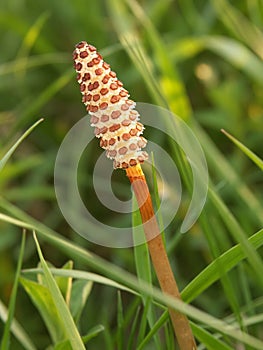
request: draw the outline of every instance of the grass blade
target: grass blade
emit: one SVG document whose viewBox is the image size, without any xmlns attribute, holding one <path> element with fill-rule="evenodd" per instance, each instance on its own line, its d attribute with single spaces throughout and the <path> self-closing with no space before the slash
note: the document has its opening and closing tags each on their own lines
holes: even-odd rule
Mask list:
<svg viewBox="0 0 263 350">
<path fill-rule="evenodd" d="M 257 221 L 260 225 L 263 225 L 263 218 L 262 207 L 261 203 L 256 196 L 248 187 L 244 182 L 240 176 L 233 167 L 225 158 L 215 145 L 214 143 L 199 125 L 194 121 L 194 131 L 199 139 L 200 139 L 205 152 L 208 163 L 215 168 L 218 173 L 224 179 L 226 179 L 233 189 L 238 196 L 247 207 L 254 216 Z M 211 188 L 210 186 L 210 190 L 213 191 Z"/>
<path fill-rule="evenodd" d="M 155 336 L 155 335 L 158 331 L 164 324 L 168 319 L 169 318 L 169 314 L 168 311 L 165 311 L 159 318 L 154 325 L 153 325 L 148 333 L 144 338 L 139 345 L 138 344 L 137 350 L 142 350 L 147 344 L 151 339 L 151 338 Z"/>
<path fill-rule="evenodd" d="M 85 350 L 85 348 L 78 331 L 64 299 L 45 261 L 40 248 L 40 246 L 36 236 L 34 232 L 34 237 L 38 253 L 44 273 L 46 280 L 47 285 L 50 291 L 52 296 L 58 312 L 61 318 L 62 324 L 63 322 L 65 332 L 71 344 L 73 350 Z"/>
<path fill-rule="evenodd" d="M 138 284 L 141 280 L 147 282 L 150 286 L 152 283 L 152 276 L 151 269 L 150 256 L 147 244 L 145 241 L 145 234 L 143 229 L 141 217 L 137 204 L 135 196 L 133 196 L 133 212 L 132 219 L 133 229 L 134 251 L 134 257 L 136 268 L 136 273 L 139 279 Z M 151 299 L 147 296 L 142 295 L 143 306 L 147 308 L 147 320 L 151 329 L 155 321 L 155 315 L 152 303 L 151 304 Z M 156 347 L 160 346 L 160 340 L 155 336 Z M 143 243 L 138 245 L 139 242 L 145 242 Z"/>
<path fill-rule="evenodd" d="M 224 130 L 223 129 L 221 130 L 237 147 L 252 160 L 262 171 L 263 169 L 263 161 L 254 153 L 242 143 L 230 134 Z"/>
<path fill-rule="evenodd" d="M 95 337 L 101 332 L 105 330 L 105 327 L 102 325 L 99 325 L 92 327 L 86 335 L 82 337 L 84 343 L 86 344 L 87 342 Z"/>
<path fill-rule="evenodd" d="M 183 300 L 189 302 L 202 293 L 206 289 L 216 281 L 220 278 L 220 273 L 217 267 L 218 265 L 218 260 L 220 260 L 220 265 L 224 265 L 225 272 L 230 271 L 234 267 L 242 260 L 247 257 L 242 249 L 241 244 L 237 244 L 212 262 L 198 275 L 188 284 L 182 292 L 182 296 Z M 252 247 L 255 249 L 257 249 L 263 245 L 263 228 L 247 239 Z"/>
<path fill-rule="evenodd" d="M 117 348 L 118 350 L 122 350 L 123 348 L 123 341 L 124 335 L 123 337 L 124 325 L 123 307 L 122 303 L 121 294 L 118 290 L 117 311 Z"/>
<path fill-rule="evenodd" d="M 74 320 L 78 326 L 80 321 L 81 315 L 84 309 L 84 307 L 91 292 L 93 286 L 93 282 L 89 280 L 89 281 L 78 280 L 73 283 L 71 299 L 70 300 L 70 310 Z"/>
<path fill-rule="evenodd" d="M 263 287 L 263 277 L 261 271 L 263 271 L 263 262 L 261 257 L 253 247 L 248 240 L 246 234 L 236 219 L 224 203 L 220 198 L 215 191 L 209 191 L 209 196 L 211 200 L 217 209 L 221 217 L 227 226 L 232 236 L 236 242 L 240 244 L 247 257 L 248 260 L 254 272 L 255 276 L 257 276 L 258 280 Z"/>
<path fill-rule="evenodd" d="M 49 333 L 53 344 L 57 344 L 61 342 L 66 338 L 66 334 L 60 316 L 57 311 L 57 309 L 50 291 L 47 286 L 28 279 L 20 278 L 20 283 L 30 298 L 40 314 L 44 322 Z M 45 282 L 45 280 L 43 277 L 42 281 Z"/>
<path fill-rule="evenodd" d="M 137 275 L 139 280 L 144 280 L 150 284 L 152 283 L 151 270 L 150 258 L 149 253 L 145 239 L 145 235 L 142 227 L 142 223 L 140 213 L 136 201 L 135 196 L 133 196 L 133 213 L 132 218 L 133 230 L 134 252 L 134 257 Z M 142 242 L 145 243 L 138 244 Z"/>
<path fill-rule="evenodd" d="M 126 349 L 128 350 L 132 350 L 134 348 L 133 346 L 136 333 L 136 328 L 138 323 L 139 317 L 140 308 L 137 308 L 135 315 L 133 319 L 133 320 L 129 334 L 129 337 Z"/>
<path fill-rule="evenodd" d="M 24 74 L 25 76 L 26 70 L 27 60 L 31 49 L 35 43 L 41 31 L 49 16 L 48 12 L 44 12 L 37 18 L 34 24 L 30 27 L 23 40 L 21 44 L 21 46 L 17 54 L 17 58 L 21 58 L 24 57 L 25 59 L 25 65 L 21 71 L 20 72 L 20 76 L 21 78 Z"/>
<path fill-rule="evenodd" d="M 30 336 L 29 336 L 18 321 L 14 318 L 13 318 L 11 326 L 11 331 L 15 337 L 26 350 L 37 350 L 36 346 L 33 343 Z M 3 304 L 1 300 L 0 301 L 0 319 L 4 322 L 6 322 L 8 315 L 8 311 L 4 304 Z"/>
<path fill-rule="evenodd" d="M 25 231 L 23 231 L 22 238 L 22 240 L 20 250 L 17 267 L 14 282 L 10 300 L 9 307 L 8 316 L 5 325 L 2 339 L 1 344 L 1 350 L 7 350 L 9 349 L 10 341 L 11 327 L 14 316 L 16 300 L 17 296 L 17 291 L 19 282 L 19 278 L 21 270 L 24 252 L 26 235 Z"/>
<path fill-rule="evenodd" d="M 115 282 L 115 281 L 105 277 L 97 274 L 79 270 L 71 270 L 69 269 L 65 270 L 54 268 L 50 268 L 51 273 L 57 276 L 67 277 L 71 277 L 75 279 L 80 279 L 88 281 L 92 281 L 92 282 L 101 284 L 115 288 L 131 293 L 136 294 L 133 290 L 128 288 L 121 284 Z M 32 268 L 34 269 L 28 269 L 21 271 L 26 274 L 32 274 L 43 273 L 42 269 L 35 268 L 37 269 Z"/>
<path fill-rule="evenodd" d="M 207 350 L 232 350 L 233 348 L 229 346 L 220 340 L 214 335 L 211 334 L 203 328 L 198 326 L 195 324 L 191 323 L 191 325 L 195 334 L 195 335 L 200 342 L 205 345 Z"/>
<path fill-rule="evenodd" d="M 0 161 L 0 171 L 1 171 L 9 159 L 15 151 L 17 148 L 28 135 L 45 119 L 42 118 L 35 123 L 19 138 L 16 142 L 6 153 Z"/>
</svg>

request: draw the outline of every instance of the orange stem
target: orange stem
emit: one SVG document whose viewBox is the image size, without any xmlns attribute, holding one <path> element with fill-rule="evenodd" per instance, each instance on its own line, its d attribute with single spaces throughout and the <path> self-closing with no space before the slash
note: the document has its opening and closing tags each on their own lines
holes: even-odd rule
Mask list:
<svg viewBox="0 0 263 350">
<path fill-rule="evenodd" d="M 153 265 L 162 291 L 176 298 L 181 299 L 180 293 L 177 286 L 168 258 L 163 242 L 153 208 L 151 197 L 145 176 L 140 165 L 135 165 L 137 166 L 127 168 L 126 173 L 132 185 L 137 200 L 141 215 L 147 242 Z M 185 315 L 173 309 L 168 308 L 170 316 L 178 343 L 181 350 L 192 350 L 196 349 L 196 345 L 188 319 Z"/>
</svg>

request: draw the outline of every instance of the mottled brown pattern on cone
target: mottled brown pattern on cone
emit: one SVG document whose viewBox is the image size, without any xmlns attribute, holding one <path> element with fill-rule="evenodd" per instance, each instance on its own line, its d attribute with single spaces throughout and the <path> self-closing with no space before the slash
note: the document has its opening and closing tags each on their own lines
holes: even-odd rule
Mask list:
<svg viewBox="0 0 263 350">
<path fill-rule="evenodd" d="M 82 100 L 91 116 L 90 121 L 95 133 L 96 137 L 100 138 L 100 146 L 106 150 L 107 157 L 114 160 L 114 168 L 121 168 L 126 169 L 141 163 L 148 158 L 148 154 L 142 150 L 146 145 L 147 142 L 141 135 L 144 129 L 143 125 L 139 121 L 139 113 L 135 109 L 136 103 L 129 99 L 129 94 L 127 90 L 123 88 L 123 84 L 117 78 L 115 72 L 111 71 L 110 65 L 104 61 L 94 46 L 87 44 L 84 40 L 76 45 L 76 49 L 73 53 L 74 64 L 77 74 L 77 80 L 80 85 L 80 90 L 83 96 Z"/>
</svg>

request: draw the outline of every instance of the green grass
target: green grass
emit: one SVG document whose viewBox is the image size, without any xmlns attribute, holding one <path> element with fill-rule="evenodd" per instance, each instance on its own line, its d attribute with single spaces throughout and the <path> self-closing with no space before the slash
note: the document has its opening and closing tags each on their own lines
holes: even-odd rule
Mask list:
<svg viewBox="0 0 263 350">
<path fill-rule="evenodd" d="M 0 5 L 1 60 L 0 64 L 0 350 L 39 349 L 177 349 L 166 307 L 175 307 L 189 316 L 200 349 L 236 349 L 242 344 L 249 350 L 263 348 L 263 277 L 262 273 L 263 217 L 262 179 L 263 81 L 263 6 L 261 2 L 240 0 L 234 3 L 226 0 L 197 1 L 144 1 L 126 0 L 43 2 L 13 0 Z M 165 239 L 170 260 L 185 302 L 175 301 L 161 294 L 151 267 L 146 246 L 116 249 L 97 245 L 82 238 L 67 224 L 58 207 L 53 184 L 53 175 L 56 156 L 63 138 L 74 124 L 85 115 L 70 54 L 79 40 L 85 40 L 98 47 L 131 94 L 132 99 L 165 107 L 184 120 L 202 145 L 209 169 L 209 192 L 203 212 L 190 231 L 183 234 L 179 230 L 192 198 L 192 173 L 183 151 L 170 139 L 154 130 L 145 130 L 145 136 L 165 149 L 174 160 L 182 181 L 183 193 L 178 211 L 173 221 L 165 230 Z M 100 205 L 93 190 L 92 177 L 94 165 L 100 153 L 97 143 L 93 142 L 85 151 L 79 166 L 79 186 L 85 202 L 97 219 L 111 225 L 134 225 L 134 239 L 140 239 L 141 231 L 135 226 L 141 221 L 136 210 L 132 216 L 114 213 Z M 122 199 L 131 199 L 128 181 L 120 170 L 113 174 L 113 191 Z M 157 194 L 158 173 L 146 170 L 157 208 L 160 204 Z M 168 195 L 175 195 L 175 188 L 169 188 Z M 158 220 L 163 223 L 162 213 L 158 213 Z"/>
</svg>

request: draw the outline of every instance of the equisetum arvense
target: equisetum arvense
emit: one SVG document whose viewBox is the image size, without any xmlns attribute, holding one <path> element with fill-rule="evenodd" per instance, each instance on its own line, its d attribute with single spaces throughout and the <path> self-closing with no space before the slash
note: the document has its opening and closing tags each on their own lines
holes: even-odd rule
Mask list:
<svg viewBox="0 0 263 350">
<path fill-rule="evenodd" d="M 154 212 L 151 198 L 145 177 L 140 164 L 148 158 L 148 153 L 142 150 L 146 145 L 147 141 L 141 136 L 145 127 L 139 121 L 139 115 L 135 102 L 129 99 L 129 94 L 110 67 L 103 59 L 94 46 L 84 41 L 77 44 L 73 53 L 74 65 L 77 75 L 77 80 L 80 85 L 80 90 L 82 94 L 82 100 L 90 116 L 90 122 L 96 137 L 100 139 L 100 146 L 106 150 L 107 157 L 113 160 L 114 168 L 124 168 L 132 185 L 139 206 L 147 242 L 153 265 L 162 291 L 178 299 L 181 298 L 166 252 Z M 183 314 L 169 307 L 169 312 L 178 343 L 181 350 L 196 350 L 196 344 L 187 317 Z"/>
</svg>

